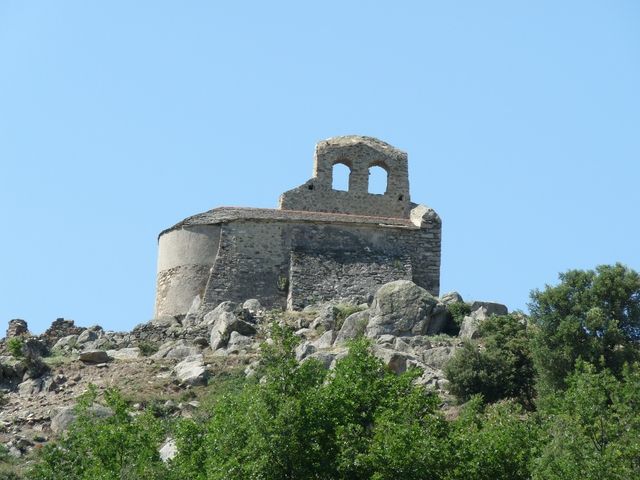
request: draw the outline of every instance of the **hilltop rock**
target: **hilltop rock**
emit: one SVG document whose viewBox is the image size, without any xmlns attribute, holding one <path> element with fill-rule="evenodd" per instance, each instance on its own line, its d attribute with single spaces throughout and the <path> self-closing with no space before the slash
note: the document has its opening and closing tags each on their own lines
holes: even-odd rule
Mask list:
<svg viewBox="0 0 640 480">
<path fill-rule="evenodd" d="M 462 296 L 457 292 L 453 291 L 454 292 L 449 292 L 441 296 L 440 299 L 441 303 L 448 305 L 454 303 L 463 303 L 464 301 Z"/>
<path fill-rule="evenodd" d="M 507 307 L 501 304 L 489 302 L 474 302 L 471 307 L 472 311 L 470 315 L 464 317 L 459 334 L 460 339 L 474 339 L 478 337 L 479 333 L 479 327 L 482 322 L 491 316 L 496 315 L 507 315 L 508 311 Z"/>
<path fill-rule="evenodd" d="M 431 314 L 439 301 L 423 288 L 408 280 L 398 280 L 384 285 L 375 293 L 371 308 L 370 320 L 366 328 L 366 336 L 371 338 L 386 334 L 397 336 L 422 335 L 428 330 L 431 319 Z"/>
<path fill-rule="evenodd" d="M 475 301 L 471 304 L 471 311 L 473 312 L 483 308 L 485 315 L 490 316 L 496 315 L 500 316 L 508 314 L 508 309 L 505 305 L 493 302 Z"/>
</svg>

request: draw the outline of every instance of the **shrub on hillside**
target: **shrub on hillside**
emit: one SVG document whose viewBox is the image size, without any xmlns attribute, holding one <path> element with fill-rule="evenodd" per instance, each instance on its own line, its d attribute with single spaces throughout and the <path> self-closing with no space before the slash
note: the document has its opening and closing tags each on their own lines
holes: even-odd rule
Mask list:
<svg viewBox="0 0 640 480">
<path fill-rule="evenodd" d="M 133 416 L 126 403 L 117 391 L 109 390 L 105 393 L 106 404 L 113 410 L 114 416 L 96 420 L 90 413 L 89 408 L 96 398 L 95 389 L 91 389 L 79 402 L 79 417 L 59 440 L 46 445 L 40 453 L 37 462 L 27 477 L 31 480 L 76 480 L 93 479 L 116 480 L 155 480 L 168 477 L 167 469 L 159 457 L 158 449 L 165 436 L 159 421 L 149 412 Z"/>
<path fill-rule="evenodd" d="M 22 358 L 24 354 L 23 352 L 24 342 L 22 338 L 18 337 L 13 337 L 8 339 L 6 345 L 9 353 L 16 358 Z"/>
<path fill-rule="evenodd" d="M 553 401 L 546 402 L 545 415 L 546 421 L 543 447 L 533 469 L 533 479 L 538 480 L 623 480 L 640 478 L 640 403 L 637 396 L 640 391 L 640 369 L 638 365 L 624 367 L 619 379 L 606 369 L 599 371 L 592 365 L 580 362 L 575 372 L 567 378 L 567 392 L 555 395 Z"/>
<path fill-rule="evenodd" d="M 446 422 L 437 411 L 438 399 L 412 383 L 418 371 L 397 376 L 386 369 L 380 361 L 371 355 L 368 343 L 363 340 L 353 343 L 347 356 L 329 373 L 313 360 L 297 364 L 294 352 L 298 339 L 290 332 L 276 327 L 273 332 L 274 344 L 265 347 L 263 353 L 265 380 L 257 384 L 248 384 L 241 392 L 224 396 L 216 402 L 207 425 L 187 420 L 181 423 L 177 437 L 179 453 L 173 464 L 176 478 L 217 479 L 308 479 L 416 479 L 442 478 L 446 467 Z"/>
<path fill-rule="evenodd" d="M 459 418 L 453 422 L 449 438 L 451 455 L 449 459 L 450 471 L 446 480 L 530 480 L 530 466 L 540 442 L 540 426 L 535 416 L 526 413 L 519 404 L 511 401 L 503 401 L 490 405 L 485 405 L 481 397 L 475 396 L 463 408 Z"/>
<path fill-rule="evenodd" d="M 512 315 L 490 317 L 479 326 L 480 340 L 466 341 L 445 367 L 445 374 L 450 383 L 450 391 L 461 401 L 468 401 L 472 396 L 480 394 L 488 402 L 494 402 L 501 399 L 510 398 L 516 399 L 529 408 L 532 404 L 534 393 L 534 369 L 530 351 L 526 325 L 521 314 L 510 314 Z"/>
</svg>

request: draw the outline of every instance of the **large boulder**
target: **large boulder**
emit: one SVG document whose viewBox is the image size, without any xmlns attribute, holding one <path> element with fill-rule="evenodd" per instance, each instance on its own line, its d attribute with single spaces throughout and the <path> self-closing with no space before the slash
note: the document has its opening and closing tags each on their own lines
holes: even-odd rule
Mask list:
<svg viewBox="0 0 640 480">
<path fill-rule="evenodd" d="M 508 311 L 507 307 L 501 304 L 489 302 L 474 302 L 471 307 L 471 311 L 470 315 L 464 317 L 459 334 L 460 339 L 476 339 L 479 335 L 479 327 L 482 322 L 491 316 L 498 315 L 507 315 Z"/>
<path fill-rule="evenodd" d="M 236 331 L 234 331 L 230 334 L 228 343 L 226 349 L 228 353 L 238 353 L 243 350 L 250 348 L 254 342 L 252 338 L 241 334 Z"/>
<path fill-rule="evenodd" d="M 201 351 L 200 347 L 183 340 L 172 341 L 170 340 L 161 345 L 157 352 L 152 355 L 151 358 L 156 359 L 166 359 L 181 360 L 193 355 L 198 355 Z"/>
<path fill-rule="evenodd" d="M 69 335 L 59 339 L 55 344 L 52 349 L 58 351 L 68 351 L 72 349 L 77 345 L 78 335 Z"/>
<path fill-rule="evenodd" d="M 370 313 L 367 309 L 363 311 L 357 312 L 352 314 L 345 319 L 341 328 L 337 335 L 334 344 L 337 346 L 344 345 L 345 343 L 358 337 L 364 335 L 369 319 Z"/>
<path fill-rule="evenodd" d="M 27 339 L 24 343 L 22 350 L 24 357 L 31 360 L 36 359 L 49 354 L 49 350 L 46 344 L 38 338 L 33 337 Z"/>
<path fill-rule="evenodd" d="M 312 343 L 308 341 L 304 341 L 297 346 L 295 350 L 296 361 L 301 361 L 307 357 L 315 353 L 317 349 Z"/>
<path fill-rule="evenodd" d="M 323 333 L 319 338 L 312 342 L 314 346 L 318 349 L 326 349 L 331 348 L 336 337 L 336 333 L 334 330 L 330 330 Z"/>
<path fill-rule="evenodd" d="M 447 331 L 448 328 L 451 321 L 451 316 L 447 309 L 447 305 L 439 301 L 434 307 L 432 311 L 430 316 L 431 318 L 427 327 L 426 334 L 429 335 L 436 335 L 443 332 Z"/>
<path fill-rule="evenodd" d="M 3 383 L 20 381 L 23 377 L 27 369 L 25 362 L 10 355 L 0 356 L 0 383 Z"/>
<path fill-rule="evenodd" d="M 493 302 L 475 301 L 471 305 L 471 312 L 476 311 L 483 307 L 484 312 L 487 316 L 491 316 L 495 315 L 499 316 L 508 315 L 508 309 L 505 305 Z"/>
<path fill-rule="evenodd" d="M 182 326 L 186 328 L 190 328 L 196 326 L 199 322 L 198 314 L 202 303 L 201 296 L 197 295 L 193 300 L 191 305 L 184 318 L 182 321 Z"/>
<path fill-rule="evenodd" d="M 248 299 L 242 304 L 242 309 L 244 313 L 247 318 L 255 318 L 259 316 L 263 312 L 263 308 L 259 300 L 255 299 Z"/>
<path fill-rule="evenodd" d="M 435 369 L 442 369 L 455 353 L 458 347 L 454 346 L 441 346 L 435 347 L 422 351 L 422 357 L 423 363 Z"/>
<path fill-rule="evenodd" d="M 383 362 L 385 366 L 395 373 L 398 374 L 405 372 L 408 367 L 408 362 L 412 361 L 413 363 L 417 363 L 416 358 L 412 355 L 406 353 L 376 345 L 372 346 L 372 353 Z"/>
<path fill-rule="evenodd" d="M 446 305 L 452 304 L 455 303 L 462 303 L 464 302 L 463 298 L 458 292 L 454 291 L 445 294 L 440 297 L 440 302 Z"/>
<path fill-rule="evenodd" d="M 242 335 L 248 336 L 256 334 L 256 326 L 238 317 L 236 304 L 232 302 L 223 302 L 205 316 L 204 321 L 206 324 L 211 325 L 210 344 L 211 350 L 215 350 L 226 347 L 230 338 L 231 332 L 237 332 Z"/>
<path fill-rule="evenodd" d="M 100 338 L 104 334 L 104 330 L 99 326 L 95 325 L 88 328 L 81 333 L 77 338 L 77 344 L 86 344 L 94 341 Z"/>
<path fill-rule="evenodd" d="M 372 338 L 386 334 L 401 336 L 420 335 L 425 333 L 429 329 L 432 312 L 439 301 L 423 288 L 408 280 L 398 280 L 384 285 L 375 293 L 371 308 L 370 319 L 365 332 L 366 336 Z"/>
<path fill-rule="evenodd" d="M 188 385 L 198 385 L 205 384 L 207 379 L 208 373 L 204 364 L 203 355 L 197 354 L 186 358 L 176 365 L 174 369 L 174 372 L 179 381 L 183 384 Z"/>
<path fill-rule="evenodd" d="M 90 350 L 79 353 L 79 360 L 85 363 L 91 363 L 95 364 L 109 362 L 110 358 L 107 353 L 103 350 Z"/>
<path fill-rule="evenodd" d="M 306 357 L 303 361 L 307 361 L 310 359 L 317 361 L 326 369 L 330 369 L 336 357 L 336 353 L 324 351 L 321 352 L 319 351 L 314 353 L 313 353 Z"/>
<path fill-rule="evenodd" d="M 33 378 L 28 378 L 18 385 L 17 391 L 19 396 L 25 398 L 32 397 L 42 392 L 49 392 L 55 390 L 55 385 L 51 376 L 45 375 L 45 376 Z"/>
</svg>

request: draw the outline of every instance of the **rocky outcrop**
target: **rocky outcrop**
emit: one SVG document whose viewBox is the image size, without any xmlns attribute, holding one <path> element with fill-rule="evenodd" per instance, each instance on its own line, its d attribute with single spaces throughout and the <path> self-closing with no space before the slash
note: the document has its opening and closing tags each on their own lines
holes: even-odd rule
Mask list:
<svg viewBox="0 0 640 480">
<path fill-rule="evenodd" d="M 241 318 L 242 310 L 238 311 L 237 304 L 230 302 L 223 302 L 204 317 L 204 323 L 212 326 L 209 343 L 212 350 L 215 350 L 226 347 L 230 339 L 232 332 L 247 336 L 254 335 L 257 331 L 255 325 Z"/>
<path fill-rule="evenodd" d="M 168 359 L 181 360 L 191 356 L 201 354 L 202 348 L 185 340 L 178 340 L 176 341 L 169 341 L 163 344 L 159 349 L 152 357 L 155 359 Z"/>
<path fill-rule="evenodd" d="M 203 357 L 201 354 L 198 354 L 187 357 L 175 366 L 174 372 L 178 380 L 183 384 L 192 386 L 205 384 L 207 379 L 208 373 L 205 367 Z"/>
<path fill-rule="evenodd" d="M 370 313 L 370 319 L 365 331 L 366 337 L 373 338 L 386 334 L 397 336 L 421 335 L 427 332 L 434 311 L 439 301 L 423 288 L 408 280 L 399 280 L 384 285 L 375 293 Z"/>
<path fill-rule="evenodd" d="M 249 376 L 263 374 L 258 353 L 261 343 L 272 343 L 269 332 L 274 324 L 292 328 L 300 339 L 294 355 L 299 362 L 316 361 L 325 368 L 332 369 L 347 355 L 349 342 L 364 336 L 371 344 L 371 351 L 390 370 L 398 374 L 417 367 L 423 372 L 416 383 L 438 391 L 446 401 L 448 385 L 443 373 L 444 367 L 466 339 L 476 338 L 480 324 L 491 316 L 507 313 L 506 306 L 491 302 L 465 302 L 455 291 L 437 299 L 411 281 L 401 280 L 381 286 L 372 297 L 370 306 L 326 302 L 309 306 L 302 311 L 265 311 L 256 299 L 240 303 L 224 302 L 209 312 L 195 311 L 199 304 L 194 301 L 194 312 L 184 317 L 160 317 L 138 326 L 131 332 L 110 332 L 98 326 L 78 327 L 70 320 L 58 319 L 42 336 L 29 336 L 27 322 L 14 322 L 10 333 L 23 338 L 23 350 L 29 358 L 15 358 L 9 355 L 0 356 L 0 384 L 5 389 L 8 405 L 0 409 L 0 425 L 7 433 L 2 441 L 7 448 L 21 455 L 34 447 L 41 432 L 59 434 L 75 418 L 73 409 L 62 409 L 86 390 L 91 382 L 100 385 L 100 389 L 126 383 L 133 377 L 133 388 L 160 388 L 162 395 L 173 392 L 175 402 L 167 400 L 165 410 L 173 415 L 191 415 L 192 403 L 176 400 L 188 389 L 204 385 L 223 368 L 239 369 Z M 67 357 L 49 372 L 39 356 L 48 354 L 48 345 L 55 355 Z M 453 313 L 471 311 L 463 320 L 458 335 L 442 334 L 453 330 Z M 96 406 L 96 416 L 111 414 L 103 407 Z M 40 370 L 33 366 L 43 365 L 46 369 Z M 60 413 L 51 416 L 57 407 Z"/>
<path fill-rule="evenodd" d="M 343 324 L 338 333 L 335 340 L 335 345 L 338 346 L 344 345 L 349 341 L 364 335 L 367 325 L 369 321 L 370 313 L 367 309 L 363 311 L 357 312 L 350 315 L 344 320 Z"/>
<path fill-rule="evenodd" d="M 506 306 L 500 304 L 489 302 L 474 302 L 471 307 L 471 311 L 470 315 L 464 317 L 460 328 L 459 337 L 466 340 L 478 338 L 479 332 L 479 327 L 482 322 L 491 316 L 496 315 L 504 315 L 508 314 L 508 310 Z"/>
<path fill-rule="evenodd" d="M 79 360 L 86 363 L 104 363 L 109 362 L 110 358 L 105 351 L 101 350 L 88 350 L 90 351 L 81 352 L 79 356 Z"/>
</svg>

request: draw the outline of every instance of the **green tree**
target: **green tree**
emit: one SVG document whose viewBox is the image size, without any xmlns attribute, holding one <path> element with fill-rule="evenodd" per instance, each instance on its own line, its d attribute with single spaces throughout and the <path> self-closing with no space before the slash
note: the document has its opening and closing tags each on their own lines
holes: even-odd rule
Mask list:
<svg viewBox="0 0 640 480">
<path fill-rule="evenodd" d="M 111 389 L 105 393 L 106 404 L 114 411 L 111 417 L 97 420 L 91 415 L 89 408 L 95 399 L 95 388 L 78 403 L 79 415 L 77 421 L 72 424 L 68 432 L 58 441 L 45 446 L 28 478 L 35 480 L 160 480 L 166 478 L 167 471 L 159 456 L 158 450 L 161 442 L 164 438 L 162 427 L 149 411 L 132 417 L 125 401 L 117 391 Z"/>
<path fill-rule="evenodd" d="M 352 344 L 348 355 L 329 373 L 316 361 L 296 362 L 294 352 L 297 338 L 289 331 L 276 327 L 273 332 L 274 344 L 263 347 L 264 380 L 257 384 L 247 384 L 240 393 L 235 392 L 224 396 L 214 405 L 209 421 L 203 425 L 187 421 L 182 423 L 177 432 L 179 454 L 172 463 L 175 478 L 212 479 L 380 479 L 442 479 L 444 470 L 447 424 L 437 411 L 438 399 L 412 383 L 419 371 L 397 376 L 384 367 L 381 361 L 372 356 L 367 341 L 357 341 Z"/>
<path fill-rule="evenodd" d="M 556 286 L 548 286 L 542 291 L 532 291 L 530 308 L 532 321 L 537 329 L 533 344 L 533 356 L 540 379 L 540 388 L 545 392 L 566 388 L 565 379 L 573 370 L 577 359 L 593 364 L 598 369 L 607 368 L 616 375 L 620 375 L 624 364 L 639 359 L 637 342 L 640 337 L 640 277 L 638 273 L 620 264 L 598 266 L 595 271 L 571 270 L 560 275 L 560 283 Z"/>
<path fill-rule="evenodd" d="M 448 460 L 451 467 L 446 480 L 530 480 L 530 466 L 539 443 L 540 429 L 535 417 L 524 412 L 519 404 L 511 401 L 503 401 L 487 406 L 479 395 L 471 399 L 464 407 L 459 418 L 452 423 L 452 431 L 450 435 L 451 454 Z"/>
<path fill-rule="evenodd" d="M 532 406 L 534 394 L 534 369 L 530 351 L 528 332 L 524 316 L 519 313 L 503 316 L 493 316 L 482 322 L 479 328 L 480 339 L 465 342 L 445 367 L 445 374 L 450 383 L 450 390 L 460 401 L 468 401 L 473 395 L 481 394 L 486 401 L 491 402 L 507 398 L 515 398 L 528 407 Z"/>
<path fill-rule="evenodd" d="M 545 411 L 547 418 L 545 445 L 535 465 L 533 478 L 537 480 L 623 480 L 640 478 L 640 397 L 640 370 L 637 365 L 624 368 L 620 380 L 607 370 L 598 371 L 592 364 L 579 363 L 576 371 L 567 381 L 568 389 L 565 393 L 556 395 L 552 402 L 548 402 Z"/>
</svg>

